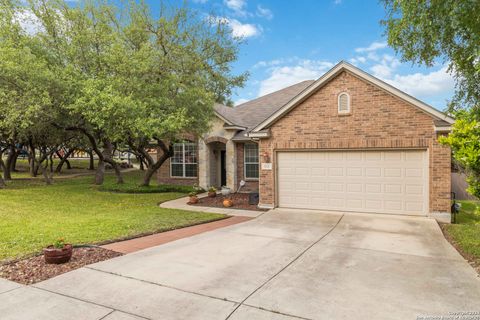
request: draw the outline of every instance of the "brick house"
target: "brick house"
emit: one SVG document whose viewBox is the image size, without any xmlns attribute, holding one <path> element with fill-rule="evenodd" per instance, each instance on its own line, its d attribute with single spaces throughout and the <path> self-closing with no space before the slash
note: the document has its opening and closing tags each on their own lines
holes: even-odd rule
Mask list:
<svg viewBox="0 0 480 320">
<path fill-rule="evenodd" d="M 200 139 L 175 145 L 175 155 L 159 170 L 158 179 L 160 183 L 183 184 L 198 184 L 203 187 L 226 185 L 235 190 L 241 180 L 247 181 L 242 191 L 259 191 L 260 207 L 269 208 L 277 207 L 419 215 L 450 211 L 450 181 L 451 153 L 449 148 L 438 144 L 438 136 L 448 133 L 454 120 L 430 106 L 404 93 L 346 62 L 341 62 L 316 81 L 305 81 L 231 108 L 217 104 L 210 132 Z"/>
</svg>

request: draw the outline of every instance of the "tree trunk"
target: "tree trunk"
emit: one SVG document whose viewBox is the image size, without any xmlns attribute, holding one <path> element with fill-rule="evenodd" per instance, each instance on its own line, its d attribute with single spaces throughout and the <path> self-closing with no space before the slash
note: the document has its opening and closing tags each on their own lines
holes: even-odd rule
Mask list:
<svg viewBox="0 0 480 320">
<path fill-rule="evenodd" d="M 15 150 L 11 160 L 10 167 L 10 172 L 17 172 L 16 166 L 18 157 L 20 153 Z"/>
<path fill-rule="evenodd" d="M 116 176 L 117 180 L 117 184 L 123 184 L 124 182 L 120 169 L 118 164 L 115 164 L 114 169 Z"/>
<path fill-rule="evenodd" d="M 35 147 L 31 144 L 30 143 L 29 150 L 28 158 L 29 166 L 29 170 L 30 176 L 35 177 L 38 171 L 38 169 L 36 166 L 36 162 L 35 160 L 36 156 L 36 152 Z"/>
<path fill-rule="evenodd" d="M 48 160 L 47 158 L 45 165 L 41 165 L 40 162 L 38 166 L 41 168 L 42 174 L 44 176 L 45 182 L 47 185 L 51 185 L 52 184 L 52 180 L 48 173 L 47 169 L 48 167 Z"/>
<path fill-rule="evenodd" d="M 102 160 L 100 158 L 97 167 L 97 169 L 95 175 L 95 185 L 102 185 L 104 181 L 105 169 L 105 162 Z"/>
<path fill-rule="evenodd" d="M 62 157 L 60 153 L 57 151 L 56 153 L 60 160 L 60 161 L 55 170 L 56 173 L 60 173 L 64 164 L 68 165 L 67 166 L 67 169 L 71 169 L 71 166 L 69 161 L 67 160 L 74 151 L 74 148 L 72 148 Z"/>
<path fill-rule="evenodd" d="M 49 161 L 47 159 L 47 165 L 48 163 L 49 162 L 49 168 L 50 173 L 53 173 L 53 154 L 52 152 L 49 156 Z"/>
<path fill-rule="evenodd" d="M 6 187 L 5 179 L 3 177 L 6 167 L 2 157 L 3 155 L 3 151 L 0 150 L 0 171 L 1 169 L 0 176 L 0 189 L 2 189 Z M 3 175 L 2 174 L 3 171 Z"/>
<path fill-rule="evenodd" d="M 89 170 L 95 170 L 94 161 L 93 151 L 90 150 L 88 153 L 89 155 Z"/>
<path fill-rule="evenodd" d="M 162 141 L 158 141 L 158 143 L 163 152 L 160 158 L 158 158 L 156 162 L 153 159 L 148 153 L 148 152 L 143 149 L 139 151 L 148 163 L 148 167 L 145 173 L 144 177 L 143 182 L 140 186 L 149 186 L 151 179 L 156 171 L 161 167 L 166 160 L 172 156 L 173 152 L 173 146 L 170 144 L 168 148 Z"/>
<path fill-rule="evenodd" d="M 41 168 L 43 161 L 42 161 L 37 164 L 36 164 L 34 160 L 34 177 L 38 176 L 40 168 Z"/>
<path fill-rule="evenodd" d="M 9 153 L 7 158 L 7 162 L 6 165 L 8 166 L 8 170 L 11 172 L 13 172 L 14 165 L 14 161 L 16 153 L 15 147 L 13 146 L 12 145 L 9 149 Z"/>
<path fill-rule="evenodd" d="M 46 150 L 40 150 L 40 159 L 38 160 L 37 161 L 35 157 L 33 160 L 34 164 L 37 163 L 36 165 L 36 169 L 41 171 L 42 174 L 44 178 L 47 185 L 51 185 L 53 180 L 53 173 L 49 174 L 47 169 L 49 168 L 49 157 L 52 156 L 53 152 L 49 154 Z M 46 163 L 43 165 L 44 161 Z"/>
<path fill-rule="evenodd" d="M 11 162 L 13 158 L 12 151 L 13 153 L 14 148 L 15 147 L 11 146 L 9 148 L 9 153 L 7 157 L 6 163 L 3 163 L 3 159 L 2 161 L 3 167 L 2 169 L 4 174 L 3 175 L 4 179 L 6 180 L 10 180 L 12 179 L 11 174 Z"/>
<path fill-rule="evenodd" d="M 114 147 L 112 143 L 110 141 L 106 140 L 104 142 L 104 146 L 102 154 L 103 156 L 103 161 L 111 165 L 115 172 L 117 180 L 117 184 L 123 184 L 124 182 L 118 163 L 114 161 L 112 156 L 114 151 Z"/>
</svg>

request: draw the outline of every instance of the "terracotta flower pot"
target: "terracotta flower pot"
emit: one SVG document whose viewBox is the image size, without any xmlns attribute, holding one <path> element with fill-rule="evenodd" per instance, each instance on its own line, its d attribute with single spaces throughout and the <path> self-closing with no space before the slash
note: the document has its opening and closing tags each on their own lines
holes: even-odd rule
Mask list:
<svg viewBox="0 0 480 320">
<path fill-rule="evenodd" d="M 210 192 L 208 192 L 208 197 L 213 198 L 217 196 L 217 193 L 214 191 Z"/>
<path fill-rule="evenodd" d="M 56 248 L 52 245 L 48 246 L 48 247 L 43 249 L 44 257 L 46 263 L 49 264 L 60 264 L 68 262 L 71 259 L 73 246 L 70 244 L 65 244 L 63 248 Z"/>
<path fill-rule="evenodd" d="M 233 205 L 233 201 L 230 199 L 224 199 L 223 202 L 223 206 L 226 207 L 232 207 Z"/>
<path fill-rule="evenodd" d="M 190 196 L 189 200 L 189 204 L 197 204 L 199 200 L 197 196 Z"/>
</svg>

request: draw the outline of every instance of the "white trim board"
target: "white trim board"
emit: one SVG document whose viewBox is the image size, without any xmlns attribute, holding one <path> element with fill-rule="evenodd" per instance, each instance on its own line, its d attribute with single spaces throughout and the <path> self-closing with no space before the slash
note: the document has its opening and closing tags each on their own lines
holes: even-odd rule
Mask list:
<svg viewBox="0 0 480 320">
<path fill-rule="evenodd" d="M 411 96 L 364 71 L 344 61 L 341 61 L 312 84 L 265 120 L 252 130 L 252 132 L 257 132 L 263 130 L 283 116 L 307 98 L 330 80 L 336 76 L 341 72 L 345 70 L 375 85 L 397 97 L 407 102 L 435 118 L 436 119 L 443 120 L 448 123 L 453 124 L 455 120 L 427 104 Z"/>
</svg>

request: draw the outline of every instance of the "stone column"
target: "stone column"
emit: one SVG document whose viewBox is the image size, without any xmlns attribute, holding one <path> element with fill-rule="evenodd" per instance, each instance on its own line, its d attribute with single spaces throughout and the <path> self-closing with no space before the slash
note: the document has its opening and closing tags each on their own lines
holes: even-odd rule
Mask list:
<svg viewBox="0 0 480 320">
<path fill-rule="evenodd" d="M 236 191 L 237 186 L 235 185 L 236 181 L 236 162 L 235 143 L 231 140 L 229 140 L 226 145 L 226 167 L 227 187 L 228 187 L 232 189 L 232 191 Z"/>
<path fill-rule="evenodd" d="M 209 186 L 210 163 L 209 154 L 210 156 L 210 151 L 208 145 L 206 145 L 203 139 L 199 139 L 198 144 L 198 176 L 199 186 L 206 190 Z"/>
</svg>

